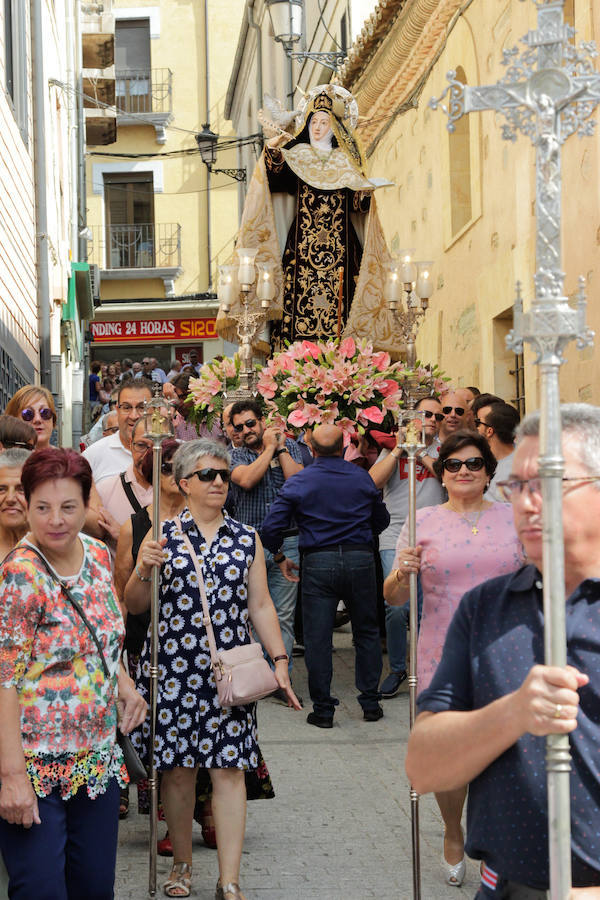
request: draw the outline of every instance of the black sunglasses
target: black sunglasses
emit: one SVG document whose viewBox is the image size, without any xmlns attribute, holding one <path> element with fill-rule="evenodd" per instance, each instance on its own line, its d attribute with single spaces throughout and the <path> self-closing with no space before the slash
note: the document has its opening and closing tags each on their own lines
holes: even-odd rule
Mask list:
<svg viewBox="0 0 600 900">
<path fill-rule="evenodd" d="M 431 411 L 427 410 L 419 410 L 418 412 L 420 417 L 422 415 L 425 419 L 429 419 L 434 417 L 437 422 L 442 422 L 445 416 L 441 413 L 435 413 Z"/>
<path fill-rule="evenodd" d="M 249 428 L 253 428 L 257 424 L 258 420 L 253 418 L 245 421 L 246 422 L 236 424 L 232 426 L 235 432 L 241 433 L 245 427 Z"/>
<path fill-rule="evenodd" d="M 172 463 L 168 462 L 162 462 L 161 465 L 161 473 L 165 475 L 172 475 L 173 469 Z"/>
<path fill-rule="evenodd" d="M 27 407 L 22 410 L 20 414 L 22 419 L 27 422 L 33 421 L 36 412 L 37 411 L 30 407 Z M 47 407 L 41 407 L 39 410 L 40 417 L 44 420 L 49 420 L 53 418 L 53 413 L 51 409 Z"/>
<path fill-rule="evenodd" d="M 446 417 L 448 415 L 454 410 L 459 417 L 463 416 L 465 412 L 465 409 L 460 407 L 445 406 L 441 408 L 443 413 Z"/>
<path fill-rule="evenodd" d="M 229 469 L 219 468 L 209 468 L 211 467 L 193 471 L 187 478 L 191 478 L 194 474 L 198 477 L 199 481 L 206 483 L 215 481 L 216 477 L 220 476 L 223 483 L 228 483 L 230 479 L 230 473 Z"/>
<path fill-rule="evenodd" d="M 443 461 L 443 468 L 452 473 L 458 473 L 464 464 L 469 471 L 479 471 L 484 467 L 485 462 L 482 456 L 479 457 L 472 457 L 465 460 L 461 460 L 457 458 L 448 458 Z"/>
</svg>

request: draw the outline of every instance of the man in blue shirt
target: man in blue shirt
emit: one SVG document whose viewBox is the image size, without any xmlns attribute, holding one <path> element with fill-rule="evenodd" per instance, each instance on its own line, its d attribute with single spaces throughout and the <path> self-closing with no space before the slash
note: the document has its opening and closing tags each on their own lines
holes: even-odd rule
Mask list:
<svg viewBox="0 0 600 900">
<path fill-rule="evenodd" d="M 334 711 L 338 701 L 331 693 L 332 667 L 332 636 L 338 602 L 343 598 L 351 618 L 356 655 L 356 685 L 365 721 L 376 721 L 384 715 L 379 700 L 378 685 L 382 667 L 381 648 L 377 614 L 376 582 L 373 537 L 387 527 L 390 517 L 369 474 L 343 459 L 343 432 L 335 426 L 324 425 L 315 428 L 311 441 L 315 459 L 311 465 L 286 483 L 271 506 L 260 531 L 264 546 L 273 553 L 281 547 L 282 536 L 293 520 L 297 521 L 302 559 L 302 600 L 305 655 L 313 712 L 306 717 L 309 724 L 324 728 L 332 728 Z"/>
<path fill-rule="evenodd" d="M 235 518 L 244 523 L 260 529 L 267 512 L 286 481 L 302 469 L 300 452 L 295 442 L 286 438 L 280 430 L 265 426 L 261 408 L 255 400 L 235 402 L 230 411 L 230 420 L 235 433 L 241 437 L 241 445 L 231 451 L 232 481 L 237 487 L 235 495 Z M 281 554 L 273 555 L 267 548 L 265 555 L 269 591 L 277 612 L 291 671 L 294 636 L 294 617 L 297 594 L 297 576 L 285 577 L 282 571 L 282 562 L 286 556 L 293 562 L 297 571 L 299 561 L 297 529 L 289 528 L 284 540 Z M 290 575 L 289 563 L 285 572 Z"/>
<path fill-rule="evenodd" d="M 545 735 L 569 733 L 572 753 L 571 796 L 572 875 L 574 887 L 600 886 L 600 722 L 600 473 L 600 409 L 584 404 L 568 404 L 561 407 L 565 469 L 563 481 L 563 514 L 567 640 L 567 667 L 544 666 L 544 623 L 542 599 L 542 496 L 538 474 L 539 414 L 529 415 L 517 429 L 517 445 L 509 478 L 498 486 L 513 505 L 515 525 L 530 563 L 518 572 L 488 581 L 465 595 L 451 623 L 440 664 L 428 689 L 418 697 L 419 713 L 409 741 L 406 770 L 417 792 L 448 791 L 469 783 L 466 853 L 485 862 L 478 898 L 545 898 L 549 880 Z M 598 895 L 584 890 L 581 897 Z M 574 889 L 573 900 L 581 893 Z"/>
</svg>

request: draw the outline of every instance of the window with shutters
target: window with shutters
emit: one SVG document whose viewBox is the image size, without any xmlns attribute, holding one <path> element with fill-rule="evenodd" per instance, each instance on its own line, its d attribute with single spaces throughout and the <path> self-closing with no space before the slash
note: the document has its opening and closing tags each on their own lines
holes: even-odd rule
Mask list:
<svg viewBox="0 0 600 900">
<path fill-rule="evenodd" d="M 106 219 L 106 227 L 107 267 L 112 268 L 140 268 L 153 267 L 155 262 L 154 196 L 153 177 L 152 172 L 130 173 L 119 174 L 104 174 L 104 188 Z"/>
<path fill-rule="evenodd" d="M 150 19 L 139 19 L 131 20 L 123 19 L 117 21 L 115 27 L 115 58 L 117 101 L 117 108 L 124 113 L 143 113 L 152 111 L 152 84 L 150 38 Z"/>
</svg>

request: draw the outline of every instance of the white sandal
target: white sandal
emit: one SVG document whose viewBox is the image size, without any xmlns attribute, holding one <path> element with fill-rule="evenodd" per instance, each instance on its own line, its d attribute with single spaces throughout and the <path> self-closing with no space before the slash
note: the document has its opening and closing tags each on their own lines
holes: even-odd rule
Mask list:
<svg viewBox="0 0 600 900">
<path fill-rule="evenodd" d="M 169 879 L 164 883 L 163 888 L 164 894 L 168 897 L 174 898 L 183 897 L 189 897 L 191 892 L 191 883 L 192 865 L 185 862 L 178 862 L 173 864 Z"/>
</svg>

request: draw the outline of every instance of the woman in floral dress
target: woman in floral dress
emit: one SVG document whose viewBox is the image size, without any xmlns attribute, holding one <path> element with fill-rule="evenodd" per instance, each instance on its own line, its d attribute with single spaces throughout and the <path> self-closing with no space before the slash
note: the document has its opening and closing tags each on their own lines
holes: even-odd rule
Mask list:
<svg viewBox="0 0 600 900">
<path fill-rule="evenodd" d="M 161 776 L 161 797 L 173 848 L 174 867 L 164 887 L 167 897 L 189 896 L 191 885 L 194 785 L 198 767 L 208 769 L 213 786 L 213 803 L 220 876 L 216 892 L 216 900 L 244 900 L 239 887 L 239 873 L 245 826 L 246 797 L 244 771 L 258 767 L 259 753 L 256 737 L 256 704 L 226 708 L 219 707 L 194 564 L 182 539 L 177 520 L 166 520 L 161 541 L 144 540 L 138 555 L 138 562 L 125 589 L 125 601 L 130 612 L 139 613 L 148 607 L 149 597 L 146 584 L 153 566 L 160 566 L 159 667 L 155 761 Z M 290 686 L 287 659 L 275 610 L 268 592 L 262 546 L 254 528 L 236 522 L 223 512 L 230 472 L 230 457 L 222 445 L 207 439 L 184 443 L 173 457 L 173 475 L 188 504 L 179 520 L 202 566 L 217 648 L 226 649 L 250 642 L 249 620 L 274 662 L 276 679 L 294 708 L 301 708 Z M 144 646 L 140 662 L 139 691 L 149 697 L 149 645 Z M 146 755 L 150 721 L 133 738 L 142 758 Z"/>
<path fill-rule="evenodd" d="M 23 466 L 21 480 L 26 500 L 30 530 L 3 562 L 0 572 L 0 768 L 0 848 L 9 873 L 9 895 L 14 899 L 84 897 L 88 900 L 112 900 L 117 843 L 119 789 L 127 777 L 120 748 L 116 745 L 117 705 L 121 713 L 120 729 L 125 732 L 145 719 L 146 706 L 119 662 L 124 627 L 113 585 L 108 550 L 100 542 L 81 534 L 92 484 L 91 470 L 86 460 L 73 451 L 49 448 L 34 452 Z M 62 586 L 67 587 L 84 612 L 101 643 L 111 676 L 106 680 L 98 650 L 80 615 L 68 600 Z"/>
</svg>

